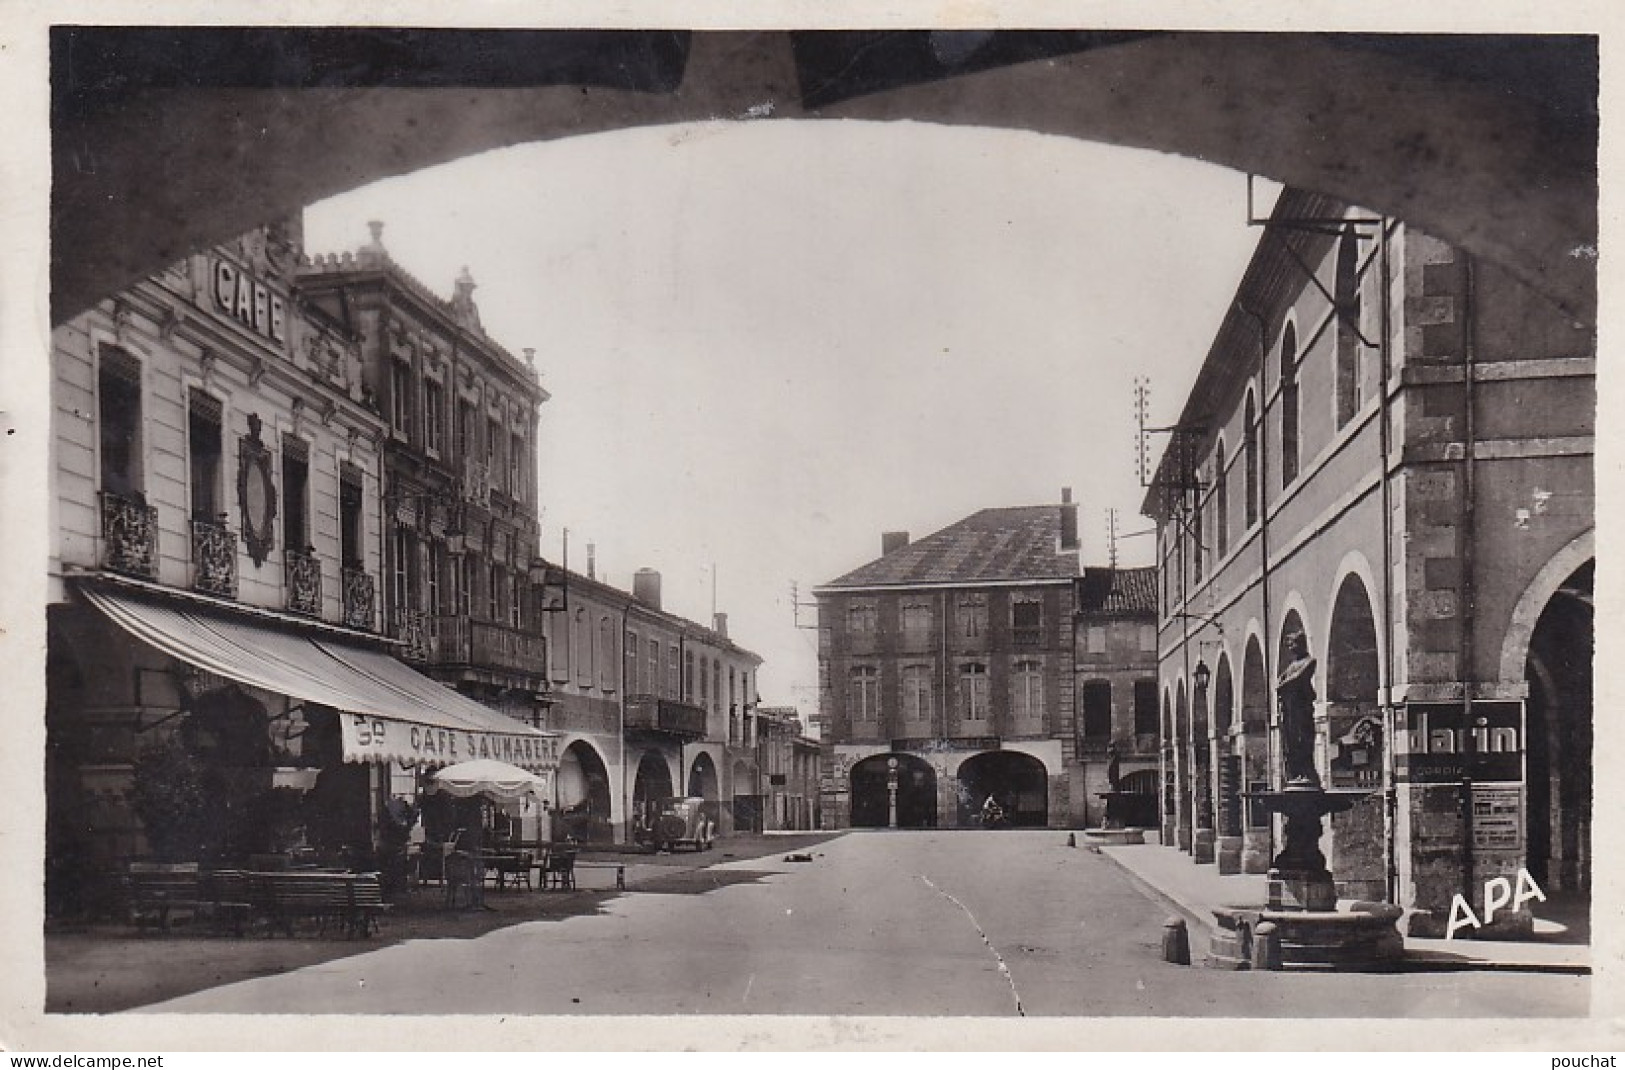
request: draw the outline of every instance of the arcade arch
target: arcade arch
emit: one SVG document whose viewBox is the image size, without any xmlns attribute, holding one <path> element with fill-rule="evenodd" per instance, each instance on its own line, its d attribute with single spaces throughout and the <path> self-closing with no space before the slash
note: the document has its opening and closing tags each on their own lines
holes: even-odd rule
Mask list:
<svg viewBox="0 0 1625 1070">
<path fill-rule="evenodd" d="M 587 842 L 611 842 L 613 838 L 613 814 L 611 786 L 606 765 L 594 746 L 586 740 L 579 739 L 569 744 L 561 755 L 557 776 L 557 801 L 559 808 L 559 825 L 553 830 L 556 838 L 568 837 Z"/>
<path fill-rule="evenodd" d="M 1045 827 L 1048 821 L 1048 775 L 1041 760 L 1031 755 L 1008 750 L 979 753 L 961 762 L 958 771 L 958 824 L 962 827 L 973 827 L 980 824 L 979 816 L 987 798 L 991 796 L 1002 811 L 1006 824 L 1015 827 Z"/>
<path fill-rule="evenodd" d="M 923 758 L 903 753 L 883 753 L 866 758 L 854 764 L 850 772 L 851 826 L 855 828 L 932 828 L 937 826 L 937 787 L 935 770 Z M 896 788 L 895 823 L 891 808 L 891 794 L 893 782 Z"/>
</svg>

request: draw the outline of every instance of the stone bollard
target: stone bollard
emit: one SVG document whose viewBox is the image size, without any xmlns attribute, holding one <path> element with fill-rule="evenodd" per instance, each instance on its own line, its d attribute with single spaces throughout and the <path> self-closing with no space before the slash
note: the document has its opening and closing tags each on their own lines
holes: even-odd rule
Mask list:
<svg viewBox="0 0 1625 1070">
<path fill-rule="evenodd" d="M 1162 951 L 1164 960 L 1170 963 L 1182 965 L 1191 965 L 1188 931 L 1186 923 L 1182 918 L 1174 917 L 1164 922 Z"/>
<path fill-rule="evenodd" d="M 1069 833 L 1066 847 L 1073 848 L 1077 847 L 1075 833 Z"/>
<path fill-rule="evenodd" d="M 1256 927 L 1253 937 L 1251 967 L 1256 970 L 1280 971 L 1282 967 L 1282 952 L 1279 932 L 1274 922 L 1263 922 Z"/>
</svg>

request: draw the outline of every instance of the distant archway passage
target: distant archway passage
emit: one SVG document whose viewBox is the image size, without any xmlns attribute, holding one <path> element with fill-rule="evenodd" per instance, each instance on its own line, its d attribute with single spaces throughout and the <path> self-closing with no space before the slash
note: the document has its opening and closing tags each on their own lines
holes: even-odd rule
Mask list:
<svg viewBox="0 0 1625 1070">
<path fill-rule="evenodd" d="M 1045 827 L 1048 819 L 1048 776 L 1041 761 L 1029 755 L 1011 751 L 999 751 L 975 755 L 962 763 L 959 770 L 959 825 L 977 826 L 981 809 L 990 795 L 995 799 L 1010 826 Z"/>
<path fill-rule="evenodd" d="M 881 828 L 891 826 L 890 796 L 893 768 L 889 763 L 895 759 L 896 805 L 896 828 L 932 828 L 937 826 L 937 788 L 935 771 L 925 760 L 913 755 L 894 753 L 871 756 L 855 764 L 850 773 L 851 795 L 851 826 Z"/>
<path fill-rule="evenodd" d="M 1345 812 L 1331 816 L 1328 860 L 1347 896 L 1382 900 L 1391 894 L 1380 791 L 1384 783 L 1383 713 L 1379 703 L 1380 669 L 1377 634 L 1371 597 L 1360 575 L 1350 572 L 1339 584 L 1325 646 L 1324 699 L 1328 729 L 1326 767 L 1330 787 L 1363 789 L 1373 792 Z"/>
<path fill-rule="evenodd" d="M 702 752 L 693 761 L 688 776 L 687 796 L 703 798 L 709 802 L 716 802 L 720 796 L 720 792 L 717 772 L 710 756 Z"/>
<path fill-rule="evenodd" d="M 645 752 L 640 760 L 635 776 L 633 801 L 635 812 L 642 812 L 643 807 L 649 802 L 672 797 L 674 793 L 669 764 L 661 753 L 652 750 Z"/>
<path fill-rule="evenodd" d="M 1589 896 L 1592 872 L 1593 709 L 1594 560 L 1577 569 L 1551 596 L 1532 633 L 1527 660 L 1527 797 L 1528 819 L 1527 862 L 1530 875 L 1546 891 Z"/>
<path fill-rule="evenodd" d="M 1504 36 L 1049 31 L 771 31 L 741 32 L 58 26 L 52 30 L 52 318 L 59 323 L 183 256 L 365 183 L 509 145 L 622 129 L 746 116 L 760 122 L 802 119 L 908 121 L 1023 130 L 1183 155 L 1325 193 L 1402 219 L 1502 266 L 1588 323 L 1595 317 L 1596 196 L 1598 39 L 1585 35 Z"/>
<path fill-rule="evenodd" d="M 584 741 L 579 740 L 569 746 L 561 756 L 558 774 L 559 827 L 553 833 L 586 842 L 610 842 L 613 838 L 611 790 L 606 767 L 594 748 Z"/>
</svg>

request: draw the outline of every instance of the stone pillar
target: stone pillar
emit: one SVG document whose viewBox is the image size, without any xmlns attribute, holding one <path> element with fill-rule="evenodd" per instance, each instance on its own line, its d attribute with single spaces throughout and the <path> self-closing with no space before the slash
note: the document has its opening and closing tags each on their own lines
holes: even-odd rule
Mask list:
<svg viewBox="0 0 1625 1070">
<path fill-rule="evenodd" d="M 1213 765 L 1211 759 L 1211 741 L 1205 738 L 1195 740 L 1192 783 L 1194 792 L 1192 852 L 1193 860 L 1200 864 L 1210 864 L 1216 861 L 1216 841 L 1214 825 L 1213 784 Z"/>
<path fill-rule="evenodd" d="M 1219 802 L 1217 811 L 1218 833 L 1216 848 L 1216 860 L 1220 874 L 1239 874 L 1242 870 L 1243 841 L 1242 832 L 1242 801 L 1241 796 L 1242 760 L 1240 756 L 1229 752 L 1228 745 L 1218 759 Z"/>
</svg>

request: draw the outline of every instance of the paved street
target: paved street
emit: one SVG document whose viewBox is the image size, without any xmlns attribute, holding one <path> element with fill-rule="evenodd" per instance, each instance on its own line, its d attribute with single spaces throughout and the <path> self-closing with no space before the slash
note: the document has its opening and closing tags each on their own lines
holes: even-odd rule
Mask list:
<svg viewBox="0 0 1625 1070">
<path fill-rule="evenodd" d="M 282 974 L 215 988 L 141 1009 L 151 1011 L 290 1013 L 1057 1015 L 1435 1017 L 1583 1015 L 1587 1011 L 1589 978 L 1515 973 L 1427 973 L 1396 975 L 1233 974 L 1160 962 L 1161 925 L 1171 910 L 1104 855 L 1066 847 L 1064 832 L 896 832 L 856 832 L 811 848 L 812 862 L 783 862 L 781 854 L 651 878 L 588 915 L 525 923 L 469 940 L 416 940 Z"/>
</svg>

